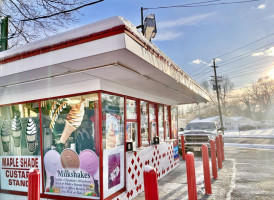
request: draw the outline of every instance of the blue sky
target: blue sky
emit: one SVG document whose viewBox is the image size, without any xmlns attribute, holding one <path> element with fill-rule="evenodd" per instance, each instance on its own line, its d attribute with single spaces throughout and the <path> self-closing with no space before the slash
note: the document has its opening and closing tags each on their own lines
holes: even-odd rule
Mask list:
<svg viewBox="0 0 274 200">
<path fill-rule="evenodd" d="M 274 33 L 274 0 L 261 0 L 256 2 L 239 4 L 189 8 L 174 8 L 151 10 L 145 10 L 144 15 L 154 13 L 156 17 L 158 32 L 155 39 L 151 39 L 157 46 L 179 66 L 186 72 L 199 82 L 209 79 L 213 75 L 213 71 L 209 64 L 212 58 L 216 58 L 220 67 L 217 69 L 218 75 L 229 76 L 236 87 L 242 87 L 264 75 L 274 67 L 274 34 L 268 37 L 244 48 L 232 53 L 219 57 L 221 55 Z M 205 1 L 207 0 L 108 0 L 83 9 L 81 10 L 80 21 L 74 26 L 78 26 L 90 23 L 113 16 L 121 16 L 129 20 L 135 25 L 140 25 L 140 7 L 149 8 L 161 6 L 177 5 Z M 212 3 L 244 1 L 242 0 L 220 0 Z"/>
</svg>

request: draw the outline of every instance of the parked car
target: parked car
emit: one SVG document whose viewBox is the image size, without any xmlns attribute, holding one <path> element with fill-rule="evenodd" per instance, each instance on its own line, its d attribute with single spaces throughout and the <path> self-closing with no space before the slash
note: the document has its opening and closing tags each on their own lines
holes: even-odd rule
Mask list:
<svg viewBox="0 0 274 200">
<path fill-rule="evenodd" d="M 210 122 L 194 122 L 188 123 L 184 130 L 179 132 L 179 148 L 181 152 L 181 135 L 184 135 L 185 145 L 185 151 L 201 151 L 201 145 L 206 144 L 210 150 L 210 146 L 209 141 L 211 140 L 215 140 L 216 136 L 219 134 L 223 134 L 223 129 L 219 128 L 218 127 L 216 122 L 208 121 Z"/>
<path fill-rule="evenodd" d="M 240 131 L 254 130 L 256 129 L 256 127 L 252 125 L 241 125 L 243 126 L 239 126 L 238 129 Z"/>
</svg>

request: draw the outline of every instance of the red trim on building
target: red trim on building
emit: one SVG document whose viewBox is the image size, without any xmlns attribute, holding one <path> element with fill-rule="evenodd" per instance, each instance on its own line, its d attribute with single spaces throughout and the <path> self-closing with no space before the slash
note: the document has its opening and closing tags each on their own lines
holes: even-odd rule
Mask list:
<svg viewBox="0 0 274 200">
<path fill-rule="evenodd" d="M 171 106 L 168 106 L 168 110 L 169 120 L 169 129 L 170 139 L 173 139 L 172 132 L 171 133 L 172 128 L 170 127 L 172 127 L 171 120 Z"/>
<path fill-rule="evenodd" d="M 100 161 L 99 163 L 100 167 L 99 165 L 100 173 L 99 171 L 100 177 L 100 199 L 103 199 L 103 149 L 102 132 L 102 99 L 101 94 L 103 93 L 99 92 L 98 94 L 98 98 L 99 114 L 99 130 L 100 146 Z"/>
<path fill-rule="evenodd" d="M 123 33 L 124 33 L 126 28 L 125 25 L 121 25 L 106 30 L 94 33 L 84 36 L 65 41 L 55 44 L 50 45 L 20 53 L 7 57 L 0 59 L 0 64 L 4 64 L 22 59 L 42 54 L 53 51 L 58 50 L 69 47 L 100 39 Z"/>
<path fill-rule="evenodd" d="M 43 157 L 44 159 L 43 154 L 43 132 L 42 127 L 43 129 L 42 122 L 42 114 L 41 101 L 38 102 L 39 106 L 39 113 L 40 129 L 40 146 L 41 162 L 41 168 L 42 172 L 40 172 L 40 173 L 42 177 L 41 176 L 42 184 L 42 189 L 41 193 L 44 194 L 44 180 L 43 182 L 44 178 L 44 170 Z"/>
</svg>

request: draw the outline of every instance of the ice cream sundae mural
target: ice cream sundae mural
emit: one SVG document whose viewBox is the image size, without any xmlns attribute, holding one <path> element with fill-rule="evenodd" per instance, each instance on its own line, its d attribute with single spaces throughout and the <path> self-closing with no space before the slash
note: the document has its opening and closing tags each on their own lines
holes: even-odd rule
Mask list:
<svg viewBox="0 0 274 200">
<path fill-rule="evenodd" d="M 99 160 L 95 152 L 91 150 L 86 150 L 82 151 L 79 155 L 73 150 L 68 148 L 62 151 L 61 155 L 55 150 L 51 150 L 46 153 L 44 157 L 44 164 L 47 177 L 46 180 L 46 193 L 63 194 L 77 196 L 91 196 L 99 198 Z"/>
<path fill-rule="evenodd" d="M 106 114 L 106 127 L 107 131 L 106 136 L 106 149 L 113 148 L 117 147 L 117 145 L 121 144 L 121 140 L 124 139 L 119 137 L 121 137 L 120 130 L 119 120 L 119 116 L 112 115 L 110 114 Z"/>
<path fill-rule="evenodd" d="M 99 199 L 99 160 L 95 152 L 90 149 L 84 149 L 77 147 L 81 144 L 77 143 L 78 134 L 85 130 L 91 130 L 91 128 L 87 126 L 87 120 L 82 126 L 85 113 L 85 104 L 88 103 L 82 96 L 78 101 L 70 99 L 62 99 L 51 101 L 52 105 L 50 107 L 49 115 L 50 123 L 49 127 L 53 134 L 57 135 L 57 142 L 53 143 L 51 150 L 47 151 L 44 157 L 44 162 L 46 174 L 46 192 L 50 193 L 74 196 L 92 196 Z M 56 127 L 62 123 L 63 123 L 63 129 L 56 131 Z M 94 144 L 90 144 L 89 147 L 95 146 Z M 88 117 L 84 118 L 88 120 Z M 75 135 L 72 135 L 73 131 Z M 77 152 L 74 150 L 78 149 Z"/>
<path fill-rule="evenodd" d="M 10 126 L 7 120 L 4 120 L 1 128 L 1 137 L 3 149 L 4 152 L 9 152 L 10 148 L 10 139 L 11 131 Z"/>
<path fill-rule="evenodd" d="M 33 153 L 34 152 L 36 151 L 36 140 L 37 134 L 36 125 L 33 120 L 32 118 L 29 118 L 27 123 L 26 132 L 26 136 L 27 144 L 29 152 Z"/>
<path fill-rule="evenodd" d="M 72 107 L 66 117 L 65 122 L 65 126 L 58 142 L 57 143 L 57 150 L 60 154 L 61 153 L 68 139 L 71 135 L 81 124 L 82 123 L 85 112 L 84 108 L 84 104 L 85 100 L 81 98 L 80 102 L 79 102 Z M 49 115 L 51 120 L 50 124 L 50 128 L 54 133 L 54 127 L 58 118 L 60 113 L 65 109 L 67 108 L 68 102 L 64 102 L 54 101 L 51 109 Z"/>
<path fill-rule="evenodd" d="M 15 115 L 12 121 L 12 125 L 11 130 L 12 128 L 12 134 L 14 142 L 14 146 L 16 147 L 20 147 L 21 139 L 21 134 L 22 128 L 21 121 L 18 114 L 15 114 Z"/>
</svg>

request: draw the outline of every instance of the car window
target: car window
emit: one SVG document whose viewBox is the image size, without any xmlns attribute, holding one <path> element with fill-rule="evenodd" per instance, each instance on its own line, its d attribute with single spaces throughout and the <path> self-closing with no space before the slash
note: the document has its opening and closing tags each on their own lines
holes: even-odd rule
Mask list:
<svg viewBox="0 0 274 200">
<path fill-rule="evenodd" d="M 212 122 L 213 123 L 209 122 L 197 122 L 193 123 L 189 123 L 186 127 L 186 130 L 215 130 L 216 128 L 215 124 Z"/>
</svg>

